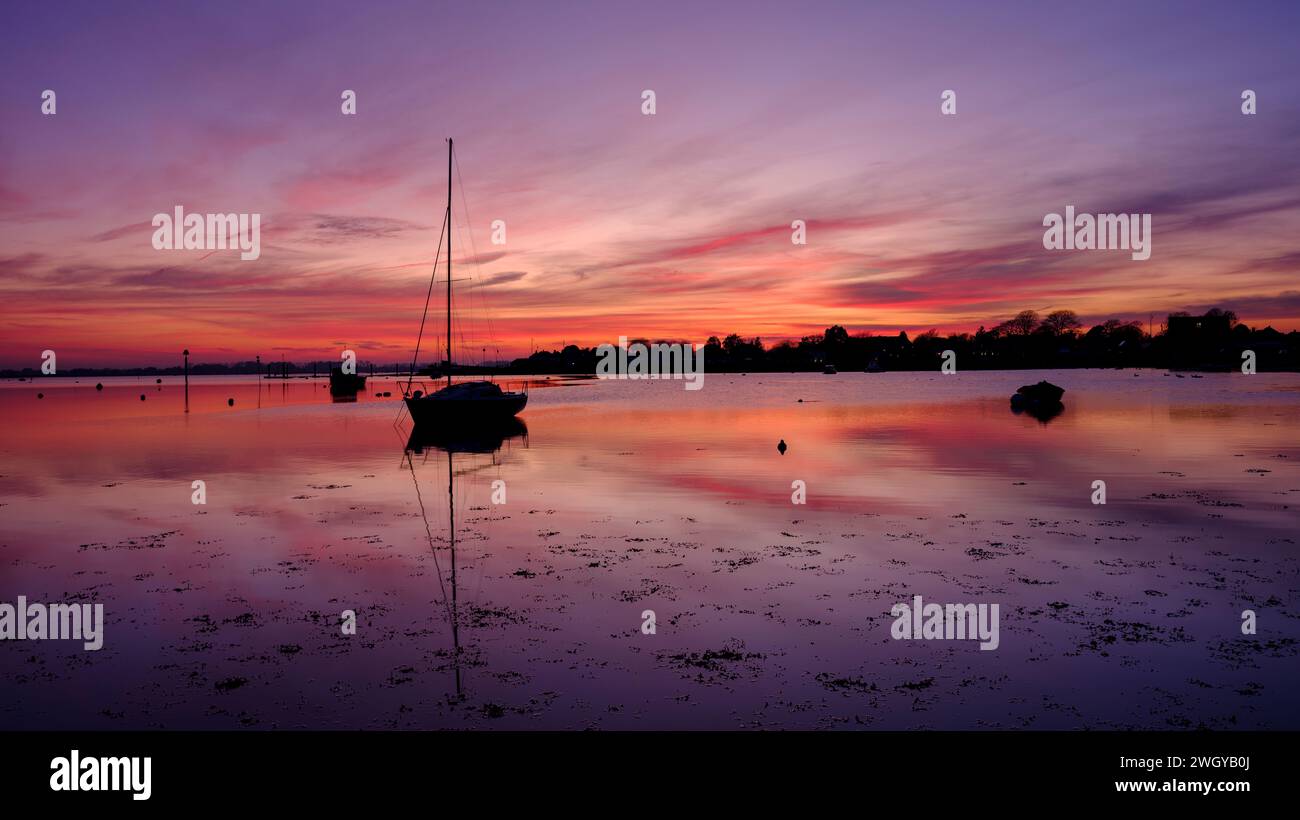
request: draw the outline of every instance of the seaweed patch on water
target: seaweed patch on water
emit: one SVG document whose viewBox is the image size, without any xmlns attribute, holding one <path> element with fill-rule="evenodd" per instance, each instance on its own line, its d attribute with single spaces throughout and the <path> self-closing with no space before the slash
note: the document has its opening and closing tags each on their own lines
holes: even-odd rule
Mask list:
<svg viewBox="0 0 1300 820">
<path fill-rule="evenodd" d="M 661 652 L 658 657 L 672 667 L 687 673 L 688 677 L 702 683 L 713 683 L 722 680 L 734 680 L 744 676 L 757 676 L 761 671 L 761 661 L 766 657 L 761 653 L 745 651 L 744 641 L 734 639 L 724 643 L 721 649 L 671 654 Z"/>
<path fill-rule="evenodd" d="M 104 543 L 89 543 L 79 545 L 78 551 L 97 550 L 142 550 L 161 549 L 167 546 L 167 539 L 179 533 L 174 530 L 121 540 L 111 545 Z"/>
<path fill-rule="evenodd" d="M 1259 668 L 1259 660 L 1263 658 L 1281 659 L 1295 657 L 1300 648 L 1300 642 L 1293 638 L 1287 637 L 1278 639 L 1260 640 L 1250 637 L 1211 642 L 1208 647 L 1210 656 L 1215 660 L 1231 669 Z"/>
<path fill-rule="evenodd" d="M 824 672 L 816 675 L 814 679 L 829 691 L 845 694 L 880 692 L 878 685 L 873 682 L 868 682 L 859 677 L 838 677 Z"/>
<path fill-rule="evenodd" d="M 1181 627 L 1164 627 L 1132 621 L 1120 621 L 1107 618 L 1099 623 L 1084 624 L 1090 636 L 1086 642 L 1079 643 L 1076 652 L 1067 652 L 1066 655 L 1076 655 L 1084 651 L 1095 651 L 1104 656 L 1108 655 L 1109 649 L 1118 647 L 1122 644 L 1145 644 L 1168 645 L 1193 641 Z"/>
</svg>

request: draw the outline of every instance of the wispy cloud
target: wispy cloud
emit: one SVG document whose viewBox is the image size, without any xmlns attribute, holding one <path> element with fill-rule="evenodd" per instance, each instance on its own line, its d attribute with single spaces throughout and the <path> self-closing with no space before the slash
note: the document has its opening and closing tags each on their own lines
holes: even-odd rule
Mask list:
<svg viewBox="0 0 1300 820">
<path fill-rule="evenodd" d="M 489 318 L 495 347 L 514 355 L 537 343 L 604 341 L 626 332 L 687 339 L 736 330 L 775 341 L 838 322 L 859 329 L 974 329 L 1024 307 L 1067 307 L 1097 318 L 1220 305 L 1289 329 L 1300 326 L 1294 283 L 1300 264 L 1300 165 L 1300 59 L 1290 38 L 1300 10 L 1262 3 L 1189 15 L 1163 4 L 1112 3 L 1060 10 L 1025 4 L 1002 16 L 970 17 L 960 4 L 829 7 L 791 26 L 788 9 L 750 4 L 672 4 L 662 14 L 555 7 L 335 7 L 302 29 L 303 3 L 268 6 L 255 26 L 198 6 L 175 9 L 165 38 L 145 10 L 124 9 L 83 25 L 37 3 L 14 10 L 6 26 L 16 47 L 0 52 L 0 92 L 6 124 L 0 139 L 1 298 L 14 321 L 0 325 L 0 349 L 21 349 L 36 335 L 108 364 L 143 360 L 180 342 L 232 356 L 279 349 L 328 353 L 341 337 L 385 351 L 409 345 L 428 288 L 446 196 L 445 136 L 457 138 L 454 264 L 472 348 L 487 346 Z M 1155 228 L 1153 259 L 1138 264 L 1123 254 L 1044 252 L 1041 217 L 1069 205 L 1091 212 L 1151 212 Z M 192 212 L 263 214 L 262 256 L 253 263 L 222 252 L 153 251 L 151 217 L 180 204 Z M 60 113 L 41 117 L 30 88 L 58 87 Z M 1243 82 L 1260 91 L 1260 114 L 1247 118 L 1236 111 Z M 959 116 L 940 116 L 938 92 L 958 89 Z M 1141 43 L 1098 22 L 1122 12 Z M 343 87 L 359 91 L 357 116 L 338 110 Z M 658 114 L 641 116 L 640 91 L 658 91 Z M 489 244 L 493 219 L 509 223 L 508 245 Z M 790 244 L 792 220 L 806 221 L 808 245 Z M 932 26 L 945 13 L 962 15 L 960 26 Z M 445 31 L 445 43 L 429 49 L 427 31 Z"/>
</svg>

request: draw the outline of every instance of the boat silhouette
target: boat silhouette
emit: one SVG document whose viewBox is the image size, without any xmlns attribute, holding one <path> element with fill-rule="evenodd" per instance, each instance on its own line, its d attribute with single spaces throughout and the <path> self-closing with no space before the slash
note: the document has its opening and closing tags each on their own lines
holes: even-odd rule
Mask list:
<svg viewBox="0 0 1300 820">
<path fill-rule="evenodd" d="M 1040 381 L 1037 383 L 1020 387 L 1010 398 L 1010 405 L 1013 412 L 1017 414 L 1024 412 L 1045 423 L 1059 415 L 1065 409 L 1061 400 L 1065 389 L 1046 381 Z"/>
<path fill-rule="evenodd" d="M 354 396 L 365 387 L 366 376 L 344 373 L 341 368 L 332 368 L 329 377 L 329 388 L 332 396 Z"/>
<path fill-rule="evenodd" d="M 428 394 L 420 390 L 411 391 L 409 379 L 404 400 L 416 428 L 449 425 L 460 425 L 470 421 L 496 421 L 512 418 L 524 409 L 528 399 L 527 392 L 508 392 L 489 381 L 469 381 L 452 384 L 452 274 L 451 265 L 453 140 L 448 139 L 448 192 L 444 228 L 447 247 L 446 276 L 446 325 L 447 355 L 445 366 L 447 373 L 447 386 Z M 437 271 L 436 261 L 422 317 L 420 335 L 417 339 L 416 352 L 417 359 L 429 302 Z"/>
</svg>

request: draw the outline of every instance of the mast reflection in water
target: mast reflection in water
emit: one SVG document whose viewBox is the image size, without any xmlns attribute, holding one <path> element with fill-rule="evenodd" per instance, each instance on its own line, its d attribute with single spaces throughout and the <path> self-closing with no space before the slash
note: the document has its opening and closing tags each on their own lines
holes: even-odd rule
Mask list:
<svg viewBox="0 0 1300 820">
<path fill-rule="evenodd" d="M 480 483 L 485 473 L 499 466 L 498 452 L 518 438 L 526 449 L 528 442 L 526 424 L 518 418 L 508 418 L 495 423 L 461 426 L 457 429 L 431 429 L 415 425 L 408 438 L 403 458 L 411 475 L 429 546 L 437 574 L 442 606 L 445 610 L 452 638 L 452 663 L 456 700 L 463 700 L 461 626 L 458 572 L 458 535 L 456 525 L 456 495 L 459 482 L 463 501 L 471 490 L 481 491 Z M 420 456 L 421 468 L 429 467 L 430 454 L 446 453 L 446 475 L 445 502 L 447 510 L 446 537 L 435 537 L 416 469 L 416 457 Z M 487 533 L 469 529 L 459 540 L 483 540 Z M 439 555 L 440 549 L 449 554 L 449 572 L 444 575 Z M 456 454 L 464 456 L 458 472 L 456 465 Z M 429 505 L 442 503 L 430 496 Z M 491 518 L 486 516 L 478 520 L 486 524 Z"/>
</svg>

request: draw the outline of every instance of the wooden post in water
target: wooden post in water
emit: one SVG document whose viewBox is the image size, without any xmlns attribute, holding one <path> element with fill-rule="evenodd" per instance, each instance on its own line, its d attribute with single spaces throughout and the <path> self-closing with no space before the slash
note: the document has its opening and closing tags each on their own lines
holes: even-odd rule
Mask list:
<svg viewBox="0 0 1300 820">
<path fill-rule="evenodd" d="M 184 384 L 185 406 L 185 413 L 189 412 L 188 379 L 188 360 L 189 352 L 188 348 L 183 350 L 184 364 Z"/>
</svg>

